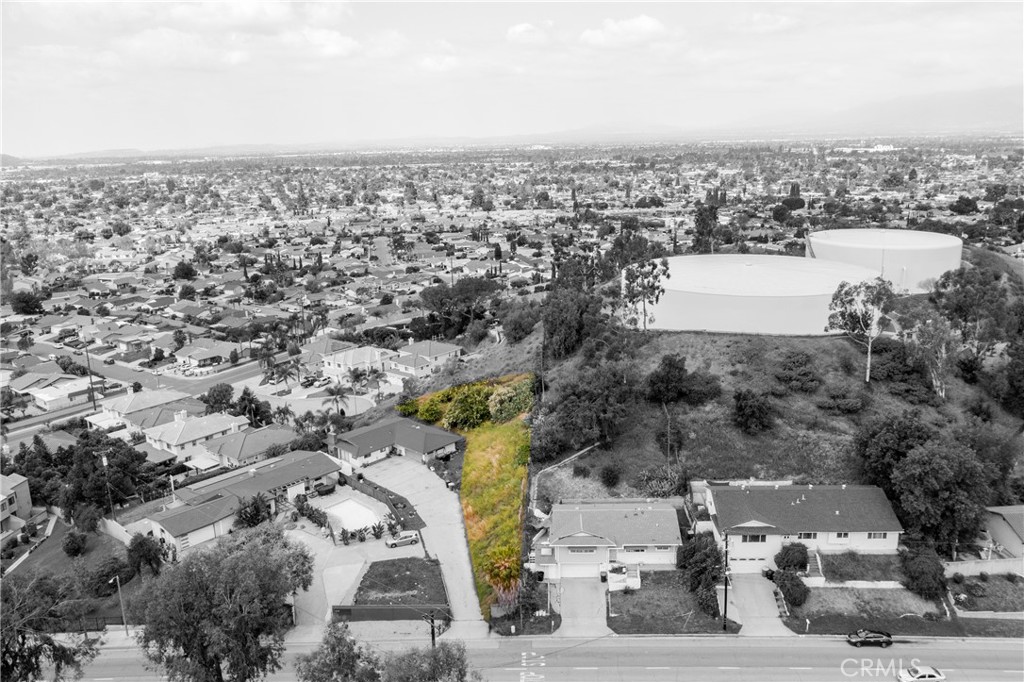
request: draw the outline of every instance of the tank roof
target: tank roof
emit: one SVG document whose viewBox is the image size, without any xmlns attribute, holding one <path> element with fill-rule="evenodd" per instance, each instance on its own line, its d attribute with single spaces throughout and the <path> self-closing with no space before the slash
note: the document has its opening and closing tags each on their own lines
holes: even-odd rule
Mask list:
<svg viewBox="0 0 1024 682">
<path fill-rule="evenodd" d="M 962 246 L 962 240 L 955 236 L 932 232 L 917 231 L 905 229 L 856 228 L 852 229 L 824 230 L 809 234 L 811 242 L 820 241 L 835 245 L 843 245 L 859 247 L 867 247 L 876 246 L 880 248 L 907 249 L 947 248 L 954 246 Z"/>
<path fill-rule="evenodd" d="M 841 281 L 857 282 L 875 279 L 879 274 L 868 268 L 836 262 L 789 256 L 723 254 L 725 255 L 710 255 L 676 256 L 668 259 L 670 278 L 661 282 L 666 290 L 687 292 L 709 295 L 757 297 L 818 296 L 833 293 Z"/>
</svg>

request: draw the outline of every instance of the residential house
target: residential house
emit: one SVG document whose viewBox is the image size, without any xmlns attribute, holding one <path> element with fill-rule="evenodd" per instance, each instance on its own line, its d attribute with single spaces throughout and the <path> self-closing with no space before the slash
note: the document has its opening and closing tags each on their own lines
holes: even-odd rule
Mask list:
<svg viewBox="0 0 1024 682">
<path fill-rule="evenodd" d="M 293 451 L 281 456 L 265 460 L 177 490 L 175 494 L 176 500 L 162 511 L 153 514 L 140 524 L 142 530 L 151 532 L 161 543 L 170 545 L 177 553 L 231 532 L 236 511 L 244 500 L 259 494 L 266 496 L 275 514 L 278 502 L 293 499 L 298 495 L 310 492 L 316 485 L 336 482 L 341 468 L 336 461 L 321 452 Z"/>
<path fill-rule="evenodd" d="M 372 369 L 386 371 L 391 360 L 398 357 L 397 353 L 388 349 L 369 346 L 361 347 L 355 347 L 350 344 L 348 348 L 323 356 L 323 375 L 335 382 L 348 382 L 349 371 L 356 370 L 366 371 Z"/>
<path fill-rule="evenodd" d="M 328 336 L 322 336 L 307 343 L 300 347 L 301 352 L 300 359 L 309 372 L 316 372 L 324 369 L 326 360 L 335 355 L 355 348 L 355 344 L 333 339 Z"/>
<path fill-rule="evenodd" d="M 220 413 L 199 417 L 190 417 L 187 412 L 181 411 L 175 414 L 175 420 L 143 431 L 148 444 L 157 449 L 173 454 L 181 460 L 187 463 L 186 451 L 190 447 L 232 433 L 236 433 L 249 426 L 248 420 L 244 417 Z"/>
<path fill-rule="evenodd" d="M 596 578 L 618 566 L 634 571 L 645 570 L 671 569 L 675 567 L 677 552 L 682 540 L 676 509 L 668 502 L 640 499 L 598 499 L 594 500 L 567 500 L 553 505 L 550 515 L 534 539 L 529 567 L 533 570 L 543 572 L 545 581 L 558 581 L 565 578 Z"/>
<path fill-rule="evenodd" d="M 331 434 L 328 439 L 328 451 L 353 468 L 364 466 L 393 454 L 420 458 L 424 462 L 429 460 L 448 457 L 455 453 L 458 447 L 464 440 L 460 435 L 410 419 L 398 417 L 336 435 Z"/>
<path fill-rule="evenodd" d="M 266 457 L 268 452 L 273 448 L 287 447 L 296 437 L 295 432 L 290 428 L 275 424 L 271 424 L 260 428 L 249 428 L 212 439 L 196 445 L 186 451 L 184 455 L 189 467 L 199 470 L 206 470 L 217 466 L 233 468 L 249 465 Z"/>
<path fill-rule="evenodd" d="M 438 372 L 448 360 L 462 356 L 463 350 L 461 346 L 428 340 L 427 341 L 413 342 L 399 349 L 399 357 L 392 360 L 389 365 L 390 369 L 419 378 L 423 378 L 434 372 Z"/>
<path fill-rule="evenodd" d="M 17 473 L 12 473 L 8 475 L 0 475 L 0 542 L 6 539 L 8 535 L 18 531 L 32 517 L 32 500 L 27 478 Z"/>
<path fill-rule="evenodd" d="M 903 529 L 883 491 L 876 486 L 858 485 L 789 485 L 769 486 L 747 485 L 708 485 L 704 500 L 713 523 L 712 530 L 723 549 L 728 548 L 729 566 L 736 573 L 760 572 L 764 567 L 774 568 L 774 557 L 786 544 L 802 542 L 811 552 L 832 553 L 851 551 L 868 554 L 892 554 L 896 552 Z"/>
<path fill-rule="evenodd" d="M 1002 547 L 1003 551 L 1016 558 L 1024 557 L 1024 505 L 1010 505 L 1008 506 L 999 506 L 987 507 L 984 522 L 985 528 L 994 544 Z"/>
<path fill-rule="evenodd" d="M 144 428 L 149 428 L 159 424 L 149 424 L 143 427 L 133 419 L 134 415 L 190 397 L 182 392 L 169 389 L 156 389 L 130 393 L 101 401 L 101 413 L 89 419 L 99 428 L 106 428 L 121 423 L 134 433 L 141 433 Z"/>
</svg>

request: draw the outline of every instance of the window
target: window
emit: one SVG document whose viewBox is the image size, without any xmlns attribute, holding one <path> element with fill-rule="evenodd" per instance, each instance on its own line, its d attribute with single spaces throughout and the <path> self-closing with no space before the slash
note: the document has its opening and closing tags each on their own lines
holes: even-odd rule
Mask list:
<svg viewBox="0 0 1024 682">
<path fill-rule="evenodd" d="M 885 532 L 868 532 L 868 539 L 887 539 L 887 533 Z"/>
<path fill-rule="evenodd" d="M 761 534 L 759 535 L 742 535 L 742 543 L 766 543 L 766 535 Z"/>
<path fill-rule="evenodd" d="M 845 539 L 849 539 L 849 533 L 847 532 L 839 532 L 835 533 L 835 538 L 840 540 Z"/>
<path fill-rule="evenodd" d="M 596 547 L 584 547 L 571 547 L 568 549 L 569 553 L 574 554 L 592 554 L 596 552 Z"/>
<path fill-rule="evenodd" d="M 817 532 L 799 532 L 797 538 L 803 540 L 812 540 L 817 539 Z"/>
<path fill-rule="evenodd" d="M 657 551 L 670 551 L 672 548 L 672 546 L 656 546 L 655 549 Z"/>
<path fill-rule="evenodd" d="M 623 551 L 630 552 L 646 552 L 648 547 L 644 546 L 632 546 L 626 545 L 623 547 Z"/>
</svg>

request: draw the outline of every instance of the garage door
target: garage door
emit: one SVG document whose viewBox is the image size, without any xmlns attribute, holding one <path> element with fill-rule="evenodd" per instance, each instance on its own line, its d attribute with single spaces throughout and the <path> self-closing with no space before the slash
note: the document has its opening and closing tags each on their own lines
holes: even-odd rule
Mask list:
<svg viewBox="0 0 1024 682">
<path fill-rule="evenodd" d="M 583 563 L 579 564 L 560 564 L 560 573 L 562 578 L 595 578 L 600 576 L 600 564 L 596 563 Z"/>
</svg>

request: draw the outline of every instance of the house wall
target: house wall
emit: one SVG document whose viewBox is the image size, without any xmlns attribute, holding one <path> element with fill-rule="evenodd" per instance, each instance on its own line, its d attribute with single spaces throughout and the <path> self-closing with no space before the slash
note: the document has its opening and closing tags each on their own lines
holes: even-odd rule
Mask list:
<svg viewBox="0 0 1024 682">
<path fill-rule="evenodd" d="M 1024 556 L 1024 543 L 1021 539 L 1003 517 L 989 513 L 986 519 L 986 527 L 993 541 L 1003 546 L 1012 555 L 1019 558 Z"/>
<path fill-rule="evenodd" d="M 864 554 L 896 554 L 900 533 L 886 532 L 884 538 L 869 538 L 868 532 L 850 532 L 845 539 L 835 532 L 817 532 L 815 538 L 792 535 L 778 535 L 764 534 L 765 542 L 744 542 L 742 533 L 729 533 L 729 564 L 733 571 L 740 573 L 759 572 L 764 565 L 775 569 L 774 556 L 786 545 L 799 542 L 805 544 L 811 552 L 816 551 L 824 554 L 854 551 Z M 722 538 L 717 534 L 720 546 L 725 547 Z M 755 530 L 751 530 L 749 535 L 761 535 Z"/>
<path fill-rule="evenodd" d="M 391 450 L 391 446 L 374 451 L 363 457 L 356 457 L 353 452 L 345 449 L 343 445 L 338 445 L 338 452 L 341 459 L 346 462 L 351 464 L 355 467 L 361 467 L 380 460 L 386 457 Z"/>
</svg>

